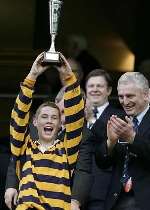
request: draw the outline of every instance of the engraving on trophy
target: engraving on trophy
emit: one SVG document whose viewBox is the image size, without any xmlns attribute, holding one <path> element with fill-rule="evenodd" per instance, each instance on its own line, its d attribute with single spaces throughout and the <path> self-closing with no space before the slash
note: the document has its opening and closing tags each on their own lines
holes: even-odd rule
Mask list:
<svg viewBox="0 0 150 210">
<path fill-rule="evenodd" d="M 46 52 L 44 52 L 44 60 L 42 61 L 49 63 L 58 63 L 59 61 L 59 54 L 55 49 L 55 40 L 57 33 L 58 27 L 58 23 L 61 9 L 62 1 L 58 0 L 49 0 L 49 23 L 51 39 L 51 44 L 50 49 Z"/>
</svg>

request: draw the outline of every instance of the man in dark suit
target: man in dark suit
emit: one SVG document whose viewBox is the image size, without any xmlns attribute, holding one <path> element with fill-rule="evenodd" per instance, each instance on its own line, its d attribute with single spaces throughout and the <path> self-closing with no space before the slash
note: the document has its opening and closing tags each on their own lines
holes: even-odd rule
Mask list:
<svg viewBox="0 0 150 210">
<path fill-rule="evenodd" d="M 79 152 L 78 160 L 74 176 L 72 191 L 72 210 L 76 210 L 80 208 L 81 205 L 83 209 L 90 210 L 104 210 L 104 202 L 106 198 L 106 195 L 111 176 L 111 168 L 104 170 L 98 168 L 95 162 L 94 153 L 94 147 L 98 145 L 95 145 L 95 137 L 99 142 L 106 138 L 107 134 L 107 122 L 111 115 L 120 113 L 120 110 L 114 108 L 108 103 L 108 98 L 111 93 L 111 79 L 109 74 L 105 71 L 100 69 L 96 69 L 91 72 L 87 77 L 86 82 L 86 93 L 87 101 L 86 114 L 87 122 L 83 131 L 83 136 L 82 141 Z M 97 111 L 95 111 L 95 107 L 97 107 Z M 98 119 L 96 122 L 96 118 Z M 93 125 L 91 129 L 92 123 Z"/>
<path fill-rule="evenodd" d="M 149 165 L 150 161 L 150 122 L 149 95 L 149 86 L 148 81 L 141 73 L 137 72 L 129 72 L 122 75 L 119 80 L 117 89 L 118 91 L 119 100 L 127 115 L 124 120 L 115 115 L 111 117 L 107 125 L 107 136 L 106 140 L 101 143 L 96 149 L 96 162 L 100 168 L 106 168 L 112 166 L 112 176 L 107 197 L 105 204 L 105 210 L 149 210 L 150 208 L 149 196 L 150 192 L 150 169 Z"/>
</svg>

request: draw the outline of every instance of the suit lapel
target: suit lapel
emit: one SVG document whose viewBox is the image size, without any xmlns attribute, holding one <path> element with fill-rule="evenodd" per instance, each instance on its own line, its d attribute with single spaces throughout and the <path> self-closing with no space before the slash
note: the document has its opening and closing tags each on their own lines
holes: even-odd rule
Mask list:
<svg viewBox="0 0 150 210">
<path fill-rule="evenodd" d="M 140 134 L 144 134 L 147 130 L 148 129 L 150 129 L 150 107 L 149 109 L 143 118 L 138 128 L 138 130 Z"/>
<path fill-rule="evenodd" d="M 105 120 L 109 117 L 108 116 L 110 113 L 111 108 L 109 104 L 104 110 L 101 115 L 98 119 L 102 119 Z"/>
<path fill-rule="evenodd" d="M 119 117 L 124 118 L 122 117 L 126 115 L 125 114 L 124 111 L 120 109 L 120 110 L 113 107 L 109 104 L 104 110 L 99 118 L 99 119 L 103 119 L 104 121 L 108 121 L 108 120 L 113 114 L 117 114 L 118 116 Z"/>
</svg>

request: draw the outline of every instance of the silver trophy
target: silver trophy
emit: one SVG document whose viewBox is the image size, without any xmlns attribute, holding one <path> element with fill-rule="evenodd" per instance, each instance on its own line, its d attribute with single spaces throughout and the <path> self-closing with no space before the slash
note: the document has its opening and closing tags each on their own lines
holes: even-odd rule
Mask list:
<svg viewBox="0 0 150 210">
<path fill-rule="evenodd" d="M 50 49 L 46 52 L 44 52 L 44 60 L 42 61 L 50 63 L 55 63 L 59 62 L 59 54 L 60 53 L 56 52 L 55 47 L 55 40 L 57 33 L 58 26 L 58 22 L 60 14 L 61 7 L 62 3 L 62 1 L 58 0 L 49 0 L 49 19 L 50 23 L 49 21 L 51 40 L 51 44 Z"/>
</svg>

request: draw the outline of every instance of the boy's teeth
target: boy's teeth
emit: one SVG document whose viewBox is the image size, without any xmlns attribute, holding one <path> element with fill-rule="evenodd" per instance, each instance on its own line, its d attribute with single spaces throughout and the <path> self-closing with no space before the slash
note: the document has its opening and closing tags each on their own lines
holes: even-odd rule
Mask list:
<svg viewBox="0 0 150 210">
<path fill-rule="evenodd" d="M 45 131 L 49 131 L 48 132 L 53 130 L 53 128 L 44 128 Z"/>
</svg>

